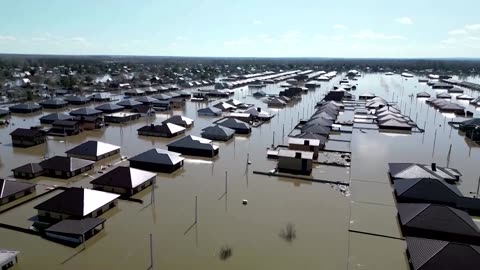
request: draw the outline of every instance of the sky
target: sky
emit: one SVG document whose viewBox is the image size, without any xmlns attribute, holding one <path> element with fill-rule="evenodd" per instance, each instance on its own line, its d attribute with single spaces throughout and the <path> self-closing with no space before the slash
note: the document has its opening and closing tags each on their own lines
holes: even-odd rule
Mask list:
<svg viewBox="0 0 480 270">
<path fill-rule="evenodd" d="M 444 0 L 410 0 L 396 1 L 374 0 L 344 0 L 340 1 L 308 0 L 99 0 L 0 0 L 1 13 L 0 20 L 0 53 L 42 54 L 110 55 L 198 56 L 237 57 L 280 57 L 411 58 L 454 57 L 480 57 L 480 0 L 458 0 L 453 2 Z"/>
</svg>

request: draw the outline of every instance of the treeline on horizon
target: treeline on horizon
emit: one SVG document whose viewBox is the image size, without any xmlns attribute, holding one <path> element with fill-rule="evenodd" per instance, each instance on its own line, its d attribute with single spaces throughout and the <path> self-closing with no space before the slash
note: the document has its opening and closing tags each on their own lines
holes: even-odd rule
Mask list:
<svg viewBox="0 0 480 270">
<path fill-rule="evenodd" d="M 417 71 L 421 71 L 430 69 L 437 72 L 452 73 L 476 73 L 480 63 L 480 59 L 468 58 L 425 59 L 375 58 L 264 58 L 242 57 L 186 57 L 152 56 L 86 56 L 64 55 L 40 55 L 0 54 L 0 67 L 5 68 L 20 68 L 28 66 L 34 67 L 39 66 L 49 67 L 62 66 L 93 65 L 99 66 L 108 65 L 164 65 L 168 66 L 177 65 L 183 66 L 194 65 L 213 65 L 217 66 L 226 65 L 247 65 L 261 67 L 261 69 L 300 69 L 331 70 L 344 71 L 350 69 L 366 70 L 368 68 L 372 71 L 380 71 L 385 70 L 400 71 L 404 70 Z"/>
</svg>

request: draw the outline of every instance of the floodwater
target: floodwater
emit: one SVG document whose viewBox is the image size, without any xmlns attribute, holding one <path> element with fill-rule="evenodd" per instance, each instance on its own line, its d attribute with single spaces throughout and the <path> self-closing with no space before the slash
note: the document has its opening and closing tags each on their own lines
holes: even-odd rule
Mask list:
<svg viewBox="0 0 480 270">
<path fill-rule="evenodd" d="M 338 134 L 333 137 L 351 142 L 329 142 L 331 148 L 350 148 L 352 155 L 352 168 L 317 166 L 313 174 L 316 178 L 340 181 L 351 181 L 351 196 L 346 196 L 330 185 L 254 174 L 253 171 L 269 171 L 275 167 L 276 161 L 267 159 L 265 150 L 273 144 L 286 143 L 286 136 L 300 119 L 309 117 L 314 112 L 314 104 L 342 78 L 339 76 L 302 96 L 302 100 L 283 109 L 269 109 L 262 101 L 251 96 L 255 89 L 239 88 L 233 97 L 245 103 L 252 103 L 276 115 L 271 121 L 252 129 L 251 136 L 237 136 L 230 142 L 220 144 L 220 155 L 213 160 L 188 157 L 182 169 L 171 175 L 158 174 L 153 205 L 150 188 L 136 195 L 144 204 L 120 201 L 117 209 L 108 212 L 103 215 L 107 220 L 105 229 L 87 242 L 85 251 L 82 246 L 72 249 L 31 235 L 0 229 L 0 248 L 20 250 L 19 265 L 14 269 L 147 269 L 150 265 L 149 233 L 153 235 L 154 269 L 291 269 L 301 265 L 303 269 L 407 269 L 404 241 L 350 232 L 352 230 L 396 237 L 400 237 L 392 193 L 386 172 L 388 162 L 418 162 L 428 164 L 435 161 L 441 166 L 445 166 L 448 149 L 452 143 L 450 166 L 459 169 L 463 175 L 460 189 L 466 193 L 476 190 L 478 171 L 475 167 L 480 159 L 480 150 L 444 123 L 446 118 L 424 102 L 407 96 L 424 90 L 434 93 L 428 86 L 419 84 L 415 78 L 407 80 L 397 75 L 389 77 L 379 74 L 370 74 L 359 78 L 356 95 L 369 91 L 390 100 L 397 100 L 404 114 L 418 115 L 417 122 L 422 129 L 426 121 L 426 133 L 401 134 L 381 133 L 375 130 L 368 130 L 363 133 L 353 128 L 353 134 Z M 0 128 L 0 176 L 11 179 L 11 169 L 29 162 L 37 162 L 45 156 L 63 155 L 65 151 L 86 140 L 98 140 L 122 146 L 121 155 L 130 157 L 154 147 L 163 148 L 176 138 L 169 139 L 138 136 L 136 130 L 143 125 L 161 122 L 171 114 L 164 113 L 122 125 L 112 125 L 102 130 L 90 131 L 71 137 L 49 139 L 48 144 L 26 149 L 13 148 L 8 134 L 16 128 L 39 124 L 38 117 L 51 112 L 46 110 L 36 115 L 13 115 L 10 122 L 16 125 Z M 39 198 L 0 216 L 0 222 L 26 227 L 31 224 L 30 218 L 35 216 L 34 206 L 46 198 Z M 208 104 L 188 102 L 185 109 L 172 112 L 195 119 L 195 125 L 186 135 L 199 135 L 201 130 L 219 118 L 197 117 L 196 110 Z M 67 181 L 41 177 L 32 181 L 38 184 L 37 194 L 44 191 L 49 184 L 90 187 L 89 182 L 98 174 L 92 171 L 89 176 L 78 176 Z M 278 235 L 289 223 L 295 226 L 296 238 L 289 243 Z M 219 259 L 219 251 L 224 246 L 232 247 L 232 256 L 224 261 Z M 121 160 L 119 156 L 97 163 L 96 172 L 101 164 L 115 164 Z M 195 195 L 198 197 L 198 222 L 193 228 Z M 264 91 L 275 95 L 281 88 L 276 85 L 268 85 Z M 228 191 L 225 197 L 225 172 L 228 173 Z M 433 139 L 436 128 L 437 132 L 434 152 Z M 242 205 L 242 199 L 248 200 L 248 205 Z M 247 153 L 252 163 L 247 166 Z M 479 94 L 466 92 L 473 96 Z"/>
</svg>

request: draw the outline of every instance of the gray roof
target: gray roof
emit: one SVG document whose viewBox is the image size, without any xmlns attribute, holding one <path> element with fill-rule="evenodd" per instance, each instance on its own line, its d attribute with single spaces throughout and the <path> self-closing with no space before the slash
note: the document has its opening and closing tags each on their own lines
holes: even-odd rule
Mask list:
<svg viewBox="0 0 480 270">
<path fill-rule="evenodd" d="M 103 112 L 95 109 L 89 108 L 81 108 L 70 112 L 69 114 L 73 116 L 87 116 L 98 115 L 102 113 Z"/>
<path fill-rule="evenodd" d="M 75 235 L 83 235 L 106 221 L 105 219 L 99 218 L 85 218 L 78 220 L 63 220 L 49 227 L 44 231 L 51 233 L 55 233 Z"/>
<path fill-rule="evenodd" d="M 90 97 L 94 99 L 110 99 L 111 96 L 110 93 L 97 93 L 90 96 Z"/>
<path fill-rule="evenodd" d="M 10 196 L 28 189 L 35 186 L 34 184 L 27 183 L 0 179 L 0 199 L 6 198 Z"/>
<path fill-rule="evenodd" d="M 63 99 L 67 101 L 68 101 L 72 102 L 70 101 L 79 102 L 87 102 L 91 100 L 89 97 L 81 96 L 68 96 Z"/>
<path fill-rule="evenodd" d="M 117 103 L 116 104 L 116 105 L 123 106 L 133 106 L 142 104 L 143 103 L 130 99 L 126 99 L 121 101 Z"/>
<path fill-rule="evenodd" d="M 217 125 L 213 125 L 215 126 L 210 126 L 203 129 L 201 135 L 204 136 L 219 136 L 228 137 L 232 136 L 235 132 L 235 130 L 225 127 Z"/>
<path fill-rule="evenodd" d="M 171 165 L 175 165 L 184 160 L 184 158 L 180 157 L 180 153 L 178 153 L 157 148 L 156 148 L 149 150 L 133 157 L 128 159 L 130 160 L 128 161 L 135 161 L 140 162 L 160 164 Z"/>
<path fill-rule="evenodd" d="M 163 134 L 170 134 L 170 135 L 178 133 L 184 131 L 185 129 L 184 127 L 171 123 L 162 122 L 161 125 L 146 125 L 136 130 L 140 132 L 145 132 Z"/>
<path fill-rule="evenodd" d="M 151 97 L 145 96 L 135 99 L 137 101 L 145 104 L 146 103 L 153 103 L 158 101 L 159 100 Z"/>
<path fill-rule="evenodd" d="M 311 133 L 323 135 L 328 135 L 330 131 L 330 128 L 317 124 L 308 124 L 310 125 L 305 125 L 301 128 L 301 132 L 304 133 Z"/>
<path fill-rule="evenodd" d="M 41 117 L 40 120 L 47 121 L 68 120 L 72 120 L 73 118 L 73 116 L 65 114 L 66 113 L 52 113 Z"/>
<path fill-rule="evenodd" d="M 23 165 L 14 169 L 11 170 L 15 172 L 32 173 L 37 173 L 43 171 L 43 168 L 38 164 L 40 163 L 30 163 Z"/>
<path fill-rule="evenodd" d="M 222 114 L 222 110 L 214 107 L 206 107 L 208 108 L 203 108 L 198 110 L 197 113 L 201 115 L 206 115 L 217 116 Z"/>
<path fill-rule="evenodd" d="M 408 252 L 412 266 L 412 270 L 432 270 L 445 269 L 466 270 L 477 269 L 480 264 L 480 247 L 471 245 L 444 241 L 430 239 L 411 237 L 406 238 Z"/>
<path fill-rule="evenodd" d="M 39 163 L 42 168 L 47 169 L 63 171 L 70 172 L 75 171 L 81 168 L 94 164 L 94 162 L 92 161 L 81 159 L 71 157 L 55 156 L 51 158 L 43 161 Z"/>
<path fill-rule="evenodd" d="M 211 144 L 210 140 L 190 135 L 179 139 L 171 143 L 167 144 L 168 147 L 173 147 L 186 148 L 193 149 L 210 150 L 214 150 L 218 149 L 218 146 Z"/>
<path fill-rule="evenodd" d="M 412 228 L 434 231 L 442 233 L 451 233 L 468 236 L 479 237 L 480 233 L 479 229 L 467 212 L 448 206 L 434 204 L 414 203 L 398 203 L 397 205 L 400 221 L 402 225 Z"/>
<path fill-rule="evenodd" d="M 429 93 L 425 92 L 420 92 L 419 94 L 418 92 L 416 96 L 419 97 L 430 98 L 431 96 Z"/>
<path fill-rule="evenodd" d="M 41 105 L 64 105 L 69 103 L 65 101 L 65 100 L 57 98 L 52 98 L 54 99 L 50 99 L 44 100 L 38 103 Z"/>
<path fill-rule="evenodd" d="M 219 125 L 233 129 L 242 129 L 246 130 L 250 129 L 250 126 L 246 123 L 242 121 L 232 118 L 226 118 L 216 122 Z"/>
<path fill-rule="evenodd" d="M 172 123 L 183 127 L 190 126 L 194 124 L 194 122 L 192 119 L 179 115 L 175 115 L 163 121 L 162 123 Z"/>
<path fill-rule="evenodd" d="M 101 207 L 113 201 L 119 197 L 119 195 L 106 192 L 75 187 L 72 187 L 68 189 L 40 204 L 34 207 L 34 209 L 70 215 L 78 217 L 83 217 L 91 213 Z"/>
<path fill-rule="evenodd" d="M 89 140 L 89 141 L 83 143 L 65 152 L 68 154 L 80 155 L 84 156 L 97 157 L 117 150 L 121 148 L 120 147 L 115 145 L 102 142 L 98 141 Z"/>
<path fill-rule="evenodd" d="M 43 107 L 36 103 L 28 102 L 30 103 L 23 103 L 11 106 L 9 109 L 15 109 L 30 110 L 39 109 Z"/>
<path fill-rule="evenodd" d="M 480 126 L 480 118 L 472 118 L 474 119 L 470 119 L 462 122 L 461 125 L 466 126 Z"/>
<path fill-rule="evenodd" d="M 107 104 L 103 104 L 94 108 L 97 110 L 102 111 L 110 111 L 123 110 L 124 108 L 124 107 L 119 105 L 108 103 Z"/>
<path fill-rule="evenodd" d="M 151 172 L 137 169 L 128 167 L 120 166 L 102 175 L 95 179 L 90 182 L 91 184 L 102 185 L 112 187 L 117 187 L 131 189 L 141 185 L 147 181 L 151 179 L 156 177 L 156 174 Z"/>
</svg>

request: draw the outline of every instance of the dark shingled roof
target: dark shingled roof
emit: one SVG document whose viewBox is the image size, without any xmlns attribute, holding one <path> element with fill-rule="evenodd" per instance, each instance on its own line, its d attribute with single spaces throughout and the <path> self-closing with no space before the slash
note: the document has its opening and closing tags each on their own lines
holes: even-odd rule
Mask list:
<svg viewBox="0 0 480 270">
<path fill-rule="evenodd" d="M 206 107 L 208 108 L 203 108 L 198 110 L 197 113 L 200 115 L 204 115 L 217 116 L 222 114 L 222 110 L 214 107 Z"/>
<path fill-rule="evenodd" d="M 19 192 L 29 189 L 35 185 L 33 184 L 21 182 L 0 179 L 0 199 L 6 198 Z"/>
<path fill-rule="evenodd" d="M 311 133 L 323 135 L 328 135 L 330 131 L 330 128 L 317 124 L 306 124 L 301 128 L 301 132 L 304 133 Z"/>
<path fill-rule="evenodd" d="M 41 136 L 46 134 L 45 131 L 37 129 L 30 129 L 22 128 L 18 128 L 9 134 L 12 136 L 32 137 Z"/>
<path fill-rule="evenodd" d="M 130 160 L 128 161 L 133 161 L 149 163 L 154 163 L 162 165 L 162 164 L 169 165 L 174 165 L 184 160 L 180 155 L 179 153 L 174 152 L 161 149 L 157 148 L 156 148 L 149 150 L 133 157 L 128 159 Z"/>
<path fill-rule="evenodd" d="M 127 100 L 123 100 L 117 103 L 116 104 L 116 105 L 123 106 L 129 106 L 131 107 L 136 105 L 140 105 L 143 103 L 130 99 L 125 99 Z"/>
<path fill-rule="evenodd" d="M 412 179 L 400 179 L 394 181 L 394 187 L 396 195 L 404 202 L 414 202 L 418 201 L 438 203 L 453 205 L 457 203 L 459 197 L 463 196 L 456 186 L 448 184 L 444 180 L 427 178 L 414 178 Z"/>
<path fill-rule="evenodd" d="M 250 130 L 250 126 L 246 123 L 242 121 L 232 118 L 226 118 L 216 122 L 219 125 L 236 130 Z"/>
<path fill-rule="evenodd" d="M 192 119 L 179 115 L 175 115 L 165 120 L 161 123 L 172 123 L 183 127 L 187 127 L 193 125 L 194 121 Z"/>
<path fill-rule="evenodd" d="M 104 112 L 120 111 L 124 109 L 124 107 L 119 105 L 108 103 L 107 104 L 103 104 L 94 108 L 96 109 L 94 110 L 98 110 Z"/>
<path fill-rule="evenodd" d="M 73 117 L 64 113 L 53 113 L 46 115 L 40 118 L 41 121 L 49 121 L 66 120 L 72 120 L 73 118 Z"/>
<path fill-rule="evenodd" d="M 9 109 L 13 109 L 30 110 L 35 110 L 40 109 L 43 107 L 36 103 L 34 103 L 28 102 L 30 103 L 25 103 L 19 104 L 9 107 Z"/>
<path fill-rule="evenodd" d="M 38 164 L 40 163 L 29 163 L 11 170 L 14 172 L 32 173 L 34 174 L 43 171 L 43 168 Z"/>
<path fill-rule="evenodd" d="M 92 100 L 88 97 L 80 96 L 68 96 L 64 98 L 65 101 L 70 102 L 89 102 Z"/>
<path fill-rule="evenodd" d="M 119 195 L 105 192 L 75 187 L 72 187 L 42 203 L 34 207 L 34 209 L 70 215 L 78 217 L 82 217 L 87 215 L 99 208 L 109 203 L 119 197 Z"/>
<path fill-rule="evenodd" d="M 175 141 L 166 145 L 169 147 L 189 148 L 192 149 L 211 150 L 213 151 L 219 147 L 210 143 L 210 140 L 190 135 L 189 135 Z"/>
<path fill-rule="evenodd" d="M 472 237 L 479 237 L 480 233 L 479 229 L 467 212 L 447 206 L 434 204 L 412 203 L 398 203 L 397 205 L 400 222 L 402 226 L 438 232 L 439 238 L 436 239 L 441 239 L 442 234 L 450 233 Z"/>
<path fill-rule="evenodd" d="M 106 173 L 95 179 L 90 182 L 91 184 L 102 185 L 112 187 L 117 187 L 130 189 L 135 188 L 140 185 L 151 179 L 156 177 L 157 174 L 146 171 L 133 168 L 120 166 Z"/>
<path fill-rule="evenodd" d="M 111 152 L 118 150 L 120 147 L 115 145 L 102 142 L 98 141 L 89 140 L 89 141 L 83 143 L 65 152 L 65 153 L 69 154 L 80 155 L 84 156 L 97 157 L 105 154 Z"/>
<path fill-rule="evenodd" d="M 476 246 L 465 244 L 444 241 L 420 238 L 412 237 L 407 237 L 406 239 L 409 258 L 412 266 L 412 270 L 438 270 L 442 269 L 467 270 L 477 269 L 480 264 L 480 246 Z"/>
<path fill-rule="evenodd" d="M 94 164 L 94 162 L 92 161 L 75 158 L 71 157 L 55 156 L 51 158 L 43 161 L 39 163 L 42 168 L 46 169 L 63 171 L 70 172 L 75 171 L 81 168 Z"/>
<path fill-rule="evenodd" d="M 210 126 L 203 129 L 202 130 L 201 136 L 206 138 L 210 138 L 212 136 L 224 137 L 226 138 L 232 136 L 235 132 L 235 130 L 225 127 L 217 125 L 213 125 L 215 126 Z"/>
<path fill-rule="evenodd" d="M 144 126 L 136 130 L 139 132 L 147 132 L 161 134 L 165 134 L 172 135 L 180 132 L 185 131 L 185 128 L 181 126 L 171 123 L 166 123 L 164 122 L 160 125 L 150 125 Z"/>
<path fill-rule="evenodd" d="M 90 108 L 81 108 L 70 112 L 69 114 L 73 116 L 94 116 L 99 115 L 103 112 L 102 111 Z"/>
<path fill-rule="evenodd" d="M 41 105 L 65 105 L 69 103 L 67 102 L 62 99 L 56 98 L 52 98 L 54 99 L 50 99 L 44 100 L 38 103 Z"/>
<path fill-rule="evenodd" d="M 49 227 L 44 231 L 51 233 L 55 233 L 75 235 L 83 235 L 106 221 L 105 219 L 99 218 L 85 218 L 78 220 L 63 220 Z"/>
<path fill-rule="evenodd" d="M 420 92 L 419 94 L 418 92 L 416 96 L 420 98 L 430 98 L 431 96 L 429 93 L 425 92 Z"/>
</svg>

